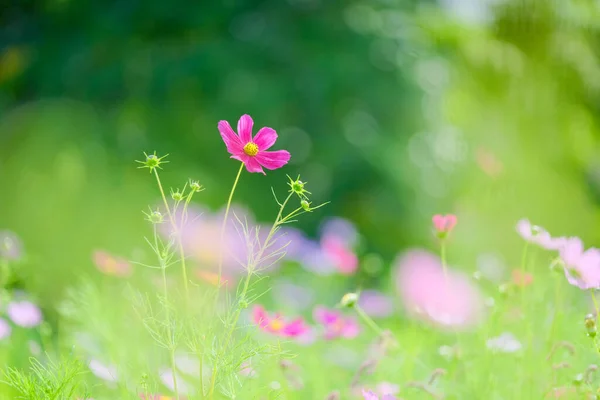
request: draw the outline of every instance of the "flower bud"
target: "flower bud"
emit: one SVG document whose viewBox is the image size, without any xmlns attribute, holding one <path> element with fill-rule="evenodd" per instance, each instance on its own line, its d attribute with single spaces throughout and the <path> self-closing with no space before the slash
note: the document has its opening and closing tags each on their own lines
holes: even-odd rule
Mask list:
<svg viewBox="0 0 600 400">
<path fill-rule="evenodd" d="M 348 293 L 343 296 L 340 303 L 343 307 L 347 307 L 351 308 L 355 306 L 359 299 L 359 295 L 356 293 L 351 293 Z"/>
<path fill-rule="evenodd" d="M 302 200 L 300 204 L 301 204 L 301 206 L 305 211 L 310 212 L 311 210 L 310 203 L 308 201 L 304 200 Z"/>
<path fill-rule="evenodd" d="M 149 212 L 151 213 L 146 213 L 146 220 L 147 220 L 153 224 L 160 224 L 164 222 L 164 218 L 161 212 L 157 210 L 153 211 Z"/>
<path fill-rule="evenodd" d="M 595 337 L 597 333 L 596 320 L 594 316 L 595 315 L 589 314 L 585 316 L 584 325 L 588 336 L 593 338 Z"/>
<path fill-rule="evenodd" d="M 173 200 L 178 201 L 182 201 L 185 195 L 178 190 L 176 191 L 171 191 L 171 196 Z"/>
<path fill-rule="evenodd" d="M 198 181 L 194 181 L 190 180 L 190 187 L 193 192 L 199 192 L 203 190 L 202 184 L 201 186 Z"/>
</svg>

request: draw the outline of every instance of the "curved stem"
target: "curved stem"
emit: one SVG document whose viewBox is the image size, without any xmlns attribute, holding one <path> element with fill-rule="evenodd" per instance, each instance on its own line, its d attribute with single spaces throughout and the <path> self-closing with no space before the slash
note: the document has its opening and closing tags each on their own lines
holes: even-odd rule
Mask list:
<svg viewBox="0 0 600 400">
<path fill-rule="evenodd" d="M 379 335 L 383 335 L 383 331 L 366 313 L 357 303 L 353 307 L 361 319 Z"/>
<path fill-rule="evenodd" d="M 219 254 L 218 273 L 219 285 L 220 287 L 221 280 L 223 260 L 223 244 L 224 234 L 231 205 L 232 199 L 241 175 L 242 171 L 244 167 L 244 163 L 241 163 L 240 167 L 231 190 L 229 196 L 225 212 L 222 223 L 220 235 L 220 245 Z"/>
</svg>

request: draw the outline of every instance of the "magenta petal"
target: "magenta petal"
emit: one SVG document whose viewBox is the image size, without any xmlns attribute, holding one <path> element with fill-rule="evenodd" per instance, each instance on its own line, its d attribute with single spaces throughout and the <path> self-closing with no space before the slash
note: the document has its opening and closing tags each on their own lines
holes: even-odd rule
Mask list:
<svg viewBox="0 0 600 400">
<path fill-rule="evenodd" d="M 242 146 L 252 141 L 252 134 L 253 120 L 249 115 L 245 114 L 240 117 L 238 124 L 238 133 L 241 140 Z"/>
<path fill-rule="evenodd" d="M 278 136 L 275 130 L 271 128 L 267 127 L 262 127 L 257 133 L 253 140 L 253 141 L 258 147 L 260 151 L 268 150 L 276 141 Z"/>
<path fill-rule="evenodd" d="M 256 157 L 248 157 L 247 161 L 245 161 L 245 165 L 247 170 L 252 173 L 261 173 L 265 174 L 262 168 L 260 163 L 257 161 Z"/>
<path fill-rule="evenodd" d="M 227 121 L 219 121 L 218 125 L 218 129 L 224 142 L 226 143 L 227 151 L 231 154 L 236 154 L 243 153 L 243 146 L 240 141 L 240 139 L 235 133 L 232 129 L 230 125 Z"/>
<path fill-rule="evenodd" d="M 290 153 L 285 150 L 279 150 L 277 151 L 260 151 L 255 158 L 262 166 L 270 170 L 272 170 L 280 168 L 287 163 L 290 159 Z"/>
</svg>

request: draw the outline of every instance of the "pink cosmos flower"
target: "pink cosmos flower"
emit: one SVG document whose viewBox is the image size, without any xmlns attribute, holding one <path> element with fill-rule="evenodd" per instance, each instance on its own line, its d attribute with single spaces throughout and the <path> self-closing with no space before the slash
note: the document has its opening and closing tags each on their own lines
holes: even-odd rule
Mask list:
<svg viewBox="0 0 600 400">
<path fill-rule="evenodd" d="M 364 400 L 380 400 L 380 397 L 371 391 L 369 391 L 363 390 L 362 393 Z M 397 400 L 397 398 L 392 394 L 386 394 L 381 397 L 381 399 L 382 400 Z"/>
<path fill-rule="evenodd" d="M 516 229 L 522 238 L 531 243 L 537 244 L 539 246 L 548 250 L 558 250 L 563 245 L 565 238 L 560 237 L 558 238 L 553 238 L 544 228 L 531 224 L 529 220 L 525 219 L 522 219 L 517 222 Z"/>
<path fill-rule="evenodd" d="M 466 275 L 450 270 L 444 275 L 439 257 L 423 250 L 409 250 L 398 257 L 395 263 L 395 271 L 396 287 L 407 312 L 414 317 L 443 328 L 464 329 L 474 326 L 481 320 L 484 308 L 483 298 L 479 290 Z"/>
<path fill-rule="evenodd" d="M 292 337 L 296 338 L 301 337 L 309 332 L 309 328 L 301 317 L 288 322 L 279 314 L 277 313 L 272 317 L 268 314 L 262 306 L 256 305 L 253 311 L 253 321 L 264 331 L 277 335 L 285 337 Z"/>
<path fill-rule="evenodd" d="M 456 215 L 452 214 L 444 215 L 437 214 L 432 217 L 433 226 L 435 230 L 438 237 L 442 238 L 448 235 L 454 228 L 457 223 L 457 219 Z"/>
<path fill-rule="evenodd" d="M 265 151 L 274 145 L 278 135 L 274 129 L 267 127 L 261 128 L 253 138 L 252 136 L 253 120 L 249 115 L 245 114 L 240 117 L 237 128 L 237 135 L 233 130 L 227 121 L 219 121 L 218 128 L 220 133 L 232 158 L 243 162 L 249 172 L 259 172 L 264 174 L 262 167 L 272 170 L 280 168 L 286 164 L 290 159 L 290 154 L 287 150 L 269 151 Z"/>
<path fill-rule="evenodd" d="M 31 302 L 27 301 L 13 301 L 8 304 L 7 309 L 7 313 L 9 317 L 16 325 L 28 328 L 38 326 L 42 321 L 42 313 L 38 306 Z"/>
<path fill-rule="evenodd" d="M 0 340 L 2 340 L 7 338 L 11 335 L 12 329 L 8 322 L 4 319 L 0 318 Z"/>
<path fill-rule="evenodd" d="M 187 217 L 181 229 L 181 238 L 185 254 L 205 272 L 196 272 L 197 277 L 209 283 L 218 282 L 217 269 L 220 257 L 222 257 L 222 272 L 221 283 L 227 280 L 227 285 L 234 287 L 239 276 L 246 273 L 244 267 L 249 257 L 256 254 L 260 245 L 264 243 L 270 227 L 265 229 L 255 220 L 251 212 L 241 206 L 233 205 L 221 241 L 221 229 L 225 211 L 213 212 L 202 206 L 190 206 L 187 213 Z M 276 258 L 278 251 L 289 242 L 286 229 L 281 229 L 275 235 L 267 251 L 263 252 L 262 262 L 256 266 L 258 270 L 273 269 L 277 267 Z M 165 237 L 171 238 L 174 234 L 169 224 L 162 224 L 160 233 Z M 176 212 L 174 218 L 179 222 L 182 217 L 181 212 Z M 247 229 L 242 227 L 239 221 L 247 225 Z M 258 235 L 253 234 L 258 227 Z"/>
<path fill-rule="evenodd" d="M 570 284 L 578 287 L 583 290 L 600 288 L 600 250 L 595 248 L 590 248 L 584 251 L 584 247 L 581 239 L 575 237 L 564 239 L 563 245 L 559 250 L 559 254 L 564 263 L 565 276 Z"/>
<path fill-rule="evenodd" d="M 345 317 L 339 310 L 331 310 L 321 306 L 317 306 L 313 313 L 313 318 L 325 328 L 324 336 L 325 339 L 329 340 L 341 337 L 348 338 L 353 338 L 357 336 L 360 331 L 359 323 L 352 317 Z"/>
<path fill-rule="evenodd" d="M 324 254 L 338 271 L 344 275 L 353 275 L 357 270 L 359 265 L 359 261 L 357 256 L 353 249 L 356 245 L 358 241 L 358 233 L 352 223 L 342 218 L 334 218 L 327 221 L 322 227 L 320 244 Z"/>
<path fill-rule="evenodd" d="M 95 265 L 98 270 L 106 275 L 118 277 L 126 277 L 131 275 L 132 271 L 132 267 L 130 263 L 126 260 L 120 257 L 115 256 L 105 251 L 101 250 L 98 250 L 93 252 L 93 260 Z"/>
<path fill-rule="evenodd" d="M 160 394 L 151 394 L 145 395 L 147 394 L 140 393 L 139 396 L 141 400 L 175 400 L 175 398 L 173 397 Z M 188 398 L 180 395 L 179 398 L 181 400 L 185 400 Z"/>
</svg>

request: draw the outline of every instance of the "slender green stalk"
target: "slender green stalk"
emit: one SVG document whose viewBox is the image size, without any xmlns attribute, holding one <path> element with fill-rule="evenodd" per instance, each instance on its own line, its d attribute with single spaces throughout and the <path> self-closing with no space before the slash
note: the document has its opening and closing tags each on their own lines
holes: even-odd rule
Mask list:
<svg viewBox="0 0 600 400">
<path fill-rule="evenodd" d="M 440 257 L 441 259 L 444 276 L 447 277 L 447 269 L 446 250 L 446 242 L 445 238 L 441 239 L 440 248 Z"/>
<path fill-rule="evenodd" d="M 204 383 L 203 364 L 203 357 L 201 354 L 198 356 L 199 362 L 199 369 L 200 389 L 200 398 L 203 399 L 205 398 L 204 393 Z"/>
<path fill-rule="evenodd" d="M 231 190 L 229 196 L 225 212 L 222 223 L 220 235 L 220 245 L 219 254 L 218 273 L 219 285 L 220 287 L 221 280 L 223 260 L 223 246 L 224 234 L 231 205 L 232 199 L 244 167 L 244 163 L 241 163 L 240 167 Z"/>
<path fill-rule="evenodd" d="M 153 169 L 156 179 L 170 223 L 177 239 L 178 246 L 183 279 L 184 283 L 184 287 L 186 302 L 189 298 L 189 294 L 187 272 L 185 261 L 185 256 L 179 228 L 176 223 L 175 218 L 171 210 L 167 200 L 165 194 L 158 172 L 157 168 Z"/>
<path fill-rule="evenodd" d="M 363 321 L 376 332 L 379 336 L 383 335 L 383 331 L 366 313 L 357 303 L 353 307 L 356 312 Z"/>
<path fill-rule="evenodd" d="M 174 357 L 174 352 L 173 333 L 171 327 L 171 323 L 170 308 L 168 302 L 168 291 L 166 275 L 166 266 L 164 260 L 160 254 L 160 251 L 158 247 L 158 237 L 156 227 L 154 224 L 154 229 L 155 249 L 159 257 L 162 274 L 163 288 L 163 292 L 165 307 L 165 314 L 167 333 L 169 340 L 168 344 L 169 348 L 171 369 L 172 369 L 172 377 L 174 386 L 174 390 L 177 400 L 179 400 L 178 385 L 177 386 L 176 367 Z"/>
<path fill-rule="evenodd" d="M 265 250 L 268 246 L 278 226 L 285 222 L 293 216 L 293 212 L 287 216 L 282 218 L 282 213 L 290 199 L 294 193 L 290 191 L 290 193 L 282 204 L 276 218 L 266 239 L 254 259 L 255 260 L 253 264 L 247 266 L 247 273 L 242 290 L 239 297 L 240 300 L 245 299 L 249 286 L 250 281 L 255 269 L 257 260 L 260 261 L 261 258 Z M 225 353 L 238 321 L 241 314 L 242 308 L 238 306 L 233 319 L 226 334 L 220 354 L 222 354 L 216 359 L 219 359 L 221 355 Z M 215 365 L 211 379 L 211 385 L 208 398 L 213 399 L 216 381 L 219 370 L 218 365 Z"/>
</svg>

